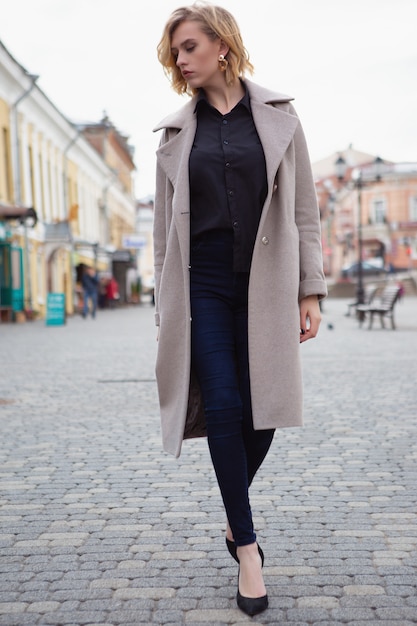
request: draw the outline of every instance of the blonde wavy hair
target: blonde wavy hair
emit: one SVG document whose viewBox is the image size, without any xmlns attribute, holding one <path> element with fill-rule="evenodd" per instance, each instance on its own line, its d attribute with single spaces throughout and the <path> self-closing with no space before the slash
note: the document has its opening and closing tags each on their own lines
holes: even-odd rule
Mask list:
<svg viewBox="0 0 417 626">
<path fill-rule="evenodd" d="M 174 32 L 183 21 L 193 21 L 199 24 L 202 31 L 213 41 L 219 38 L 224 41 L 229 48 L 226 58 L 228 63 L 225 73 L 226 83 L 230 85 L 247 72 L 253 74 L 254 68 L 249 59 L 249 55 L 244 45 L 238 25 L 234 17 L 224 8 L 212 5 L 206 2 L 196 2 L 192 5 L 176 9 L 169 18 L 164 28 L 162 37 L 157 47 L 157 55 L 166 75 L 170 80 L 172 88 L 179 94 L 195 94 L 199 90 L 190 88 L 182 75 L 181 71 L 176 64 L 176 60 L 171 50 L 171 43 Z"/>
</svg>

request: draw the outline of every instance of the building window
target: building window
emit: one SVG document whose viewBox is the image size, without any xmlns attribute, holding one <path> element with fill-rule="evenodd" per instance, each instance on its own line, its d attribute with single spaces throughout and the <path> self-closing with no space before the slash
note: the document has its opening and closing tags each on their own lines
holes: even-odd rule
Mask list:
<svg viewBox="0 0 417 626">
<path fill-rule="evenodd" d="M 386 205 L 384 199 L 378 199 L 373 201 L 372 214 L 373 212 L 373 222 L 376 224 L 382 224 L 386 222 Z"/>
<path fill-rule="evenodd" d="M 45 204 L 45 189 L 44 170 L 42 156 L 41 154 L 38 155 L 39 169 L 40 190 L 41 204 L 41 208 L 43 217 L 46 217 Z"/>
<path fill-rule="evenodd" d="M 12 199 L 12 195 L 10 183 L 11 181 L 10 158 L 9 149 L 9 137 L 7 128 L 2 128 L 3 149 L 4 169 L 3 173 L 5 182 L 5 188 L 6 200 L 11 201 Z"/>
<path fill-rule="evenodd" d="M 31 203 L 34 208 L 37 208 L 36 204 L 35 186 L 34 169 L 33 156 L 32 147 L 28 146 L 29 169 L 30 178 L 31 194 L 32 199 Z"/>
<path fill-rule="evenodd" d="M 410 197 L 410 221 L 413 222 L 417 222 L 417 196 L 414 196 Z"/>
</svg>

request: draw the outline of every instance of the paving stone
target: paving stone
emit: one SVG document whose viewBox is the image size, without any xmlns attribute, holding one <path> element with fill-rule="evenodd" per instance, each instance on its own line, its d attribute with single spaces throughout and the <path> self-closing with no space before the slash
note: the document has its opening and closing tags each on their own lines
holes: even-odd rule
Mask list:
<svg viewBox="0 0 417 626">
<path fill-rule="evenodd" d="M 339 607 L 340 603 L 339 599 L 325 596 L 321 597 L 311 597 L 299 598 L 296 603 L 298 608 L 304 608 L 302 609 L 310 608 L 314 608 L 331 609 Z"/>
<path fill-rule="evenodd" d="M 25 611 L 27 607 L 27 603 L 23 602 L 0 602 L 0 614 L 6 614 L 21 613 Z"/>
<path fill-rule="evenodd" d="M 0 626 L 34 626 L 32 625 L 37 622 L 33 621 L 36 619 L 33 614 L 17 613 L 16 614 L 10 613 L 2 615 L 0 612 Z"/>
<path fill-rule="evenodd" d="M 192 623 L 201 625 L 202 624 L 228 624 L 243 623 L 248 621 L 248 617 L 244 615 L 237 609 L 224 609 L 226 610 L 218 609 L 210 609 L 202 610 L 198 609 L 187 612 L 185 622 L 188 625 Z M 282 614 L 275 614 L 275 619 L 278 620 L 282 619 Z"/>
<path fill-rule="evenodd" d="M 349 607 L 348 609 L 344 608 L 333 609 L 331 612 L 332 617 L 343 622 L 348 622 L 350 623 L 354 621 L 364 620 L 371 620 L 377 618 L 376 613 L 373 609 L 369 608 L 359 608 Z"/>
<path fill-rule="evenodd" d="M 304 621 L 308 623 L 325 620 L 330 616 L 327 610 L 315 607 L 307 607 L 309 608 L 290 609 L 287 611 L 286 618 L 288 622 L 302 622 Z"/>
<path fill-rule="evenodd" d="M 34 602 L 27 607 L 27 612 L 46 613 L 55 611 L 60 608 L 60 603 L 56 602 L 51 602 L 37 601 L 39 602 Z"/>
<path fill-rule="evenodd" d="M 344 587 L 344 593 L 347 595 L 363 595 L 367 596 L 374 595 L 380 595 L 384 594 L 384 589 L 382 586 L 372 585 L 349 585 Z"/>
<path fill-rule="evenodd" d="M 152 306 L 145 305 L 98 312 L 95 322 L 87 325 L 80 317 L 69 318 L 64 328 L 50 329 L 41 322 L 0 326 L 2 353 L 7 361 L 7 377 L 0 378 L 0 397 L 16 400 L 0 408 L 0 550 L 0 626 L 132 626 L 158 624 L 165 626 L 223 626 L 256 624 L 304 626 L 407 626 L 417 623 L 417 437 L 415 381 L 412 376 L 417 350 L 417 297 L 407 296 L 398 308 L 397 331 L 359 328 L 355 319 L 345 317 L 347 301 L 328 299 L 324 304 L 323 323 L 317 340 L 302 345 L 306 405 L 304 428 L 280 430 L 252 487 L 252 505 L 257 534 L 266 556 L 264 571 L 271 608 L 252 620 L 238 610 L 235 603 L 237 570 L 224 545 L 225 518 L 205 439 L 184 442 L 182 457 L 175 459 L 162 452 L 154 368 L 156 348 Z"/>
<path fill-rule="evenodd" d="M 138 599 L 149 598 L 157 600 L 162 598 L 173 597 L 175 594 L 175 590 L 170 588 L 163 588 L 159 587 L 149 588 L 134 588 L 131 587 L 127 588 L 121 588 L 116 590 L 114 594 L 115 599 L 128 600 L 134 598 L 140 598 Z"/>
</svg>

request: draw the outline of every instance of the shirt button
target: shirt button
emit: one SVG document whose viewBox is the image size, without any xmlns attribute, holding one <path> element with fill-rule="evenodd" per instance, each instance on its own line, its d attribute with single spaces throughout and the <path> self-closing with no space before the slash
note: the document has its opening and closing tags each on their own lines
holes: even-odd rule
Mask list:
<svg viewBox="0 0 417 626">
<path fill-rule="evenodd" d="M 226 168 L 229 168 L 231 164 L 229 163 L 231 162 L 226 162 L 225 165 Z"/>
<path fill-rule="evenodd" d="M 238 227 L 238 222 L 236 221 L 233 222 L 233 227 L 236 228 Z"/>
<path fill-rule="evenodd" d="M 228 140 L 224 140 L 223 142 L 226 146 L 227 145 L 229 144 Z"/>
<path fill-rule="evenodd" d="M 226 125 L 228 124 L 228 121 L 224 119 L 223 120 L 223 124 Z"/>
<path fill-rule="evenodd" d="M 262 243 L 265 245 L 268 245 L 269 241 L 268 237 L 264 236 L 262 239 Z"/>
<path fill-rule="evenodd" d="M 230 197 L 234 196 L 234 194 L 233 190 L 229 190 L 228 193 L 228 194 Z"/>
</svg>

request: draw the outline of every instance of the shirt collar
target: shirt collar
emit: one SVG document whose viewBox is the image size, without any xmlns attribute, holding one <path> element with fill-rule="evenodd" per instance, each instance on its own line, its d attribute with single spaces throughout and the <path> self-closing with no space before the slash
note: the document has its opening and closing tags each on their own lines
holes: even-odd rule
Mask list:
<svg viewBox="0 0 417 626">
<path fill-rule="evenodd" d="M 238 102 L 236 106 L 242 105 L 246 107 L 249 112 L 251 112 L 249 92 L 246 85 L 244 81 L 241 81 L 242 86 L 243 86 L 245 91 L 244 95 L 240 101 Z M 204 103 L 208 106 L 211 106 L 203 89 L 200 89 L 197 96 L 197 99 L 194 111 L 195 113 L 199 109 L 202 103 Z"/>
</svg>

